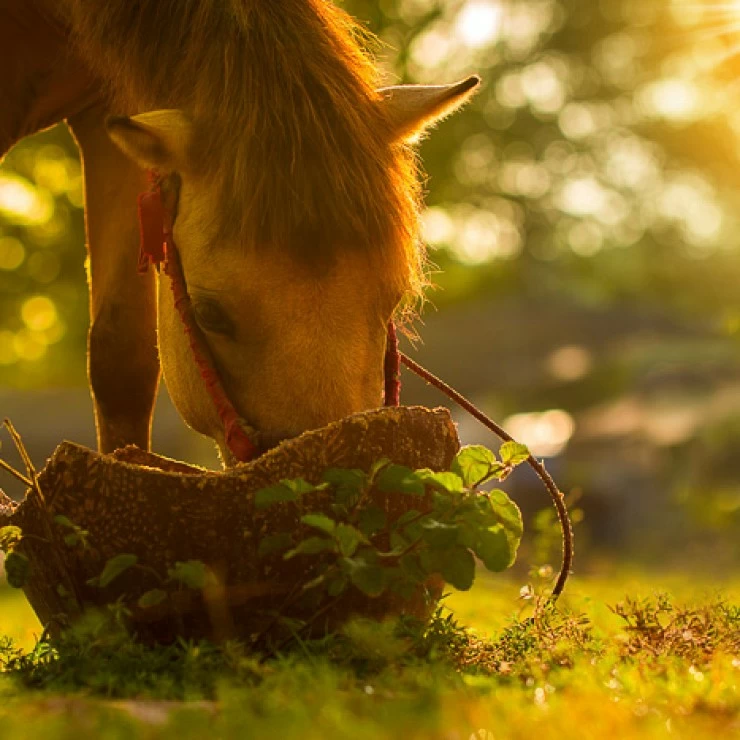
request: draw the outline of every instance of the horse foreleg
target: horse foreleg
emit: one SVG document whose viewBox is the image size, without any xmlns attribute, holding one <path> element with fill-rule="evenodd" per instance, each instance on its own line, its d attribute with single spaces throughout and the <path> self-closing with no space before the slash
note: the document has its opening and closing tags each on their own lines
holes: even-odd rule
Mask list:
<svg viewBox="0 0 740 740">
<path fill-rule="evenodd" d="M 152 415 L 160 373 L 156 342 L 156 315 L 155 284 L 153 274 L 140 275 L 137 271 L 139 234 L 136 216 L 136 196 L 147 187 L 143 173 L 112 145 L 104 129 L 105 111 L 95 107 L 68 120 L 82 153 L 85 185 L 86 223 L 89 259 L 90 309 L 91 318 L 88 349 L 88 369 L 95 410 L 99 450 L 108 452 L 128 444 L 135 444 L 143 449 L 149 449 Z"/>
</svg>

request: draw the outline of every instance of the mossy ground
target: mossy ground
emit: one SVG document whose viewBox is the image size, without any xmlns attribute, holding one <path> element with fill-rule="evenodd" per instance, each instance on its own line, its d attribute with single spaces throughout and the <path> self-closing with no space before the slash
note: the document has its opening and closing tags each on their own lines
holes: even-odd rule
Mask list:
<svg viewBox="0 0 740 740">
<path fill-rule="evenodd" d="M 109 635 L 88 633 L 60 649 L 59 657 L 37 652 L 14 662 L 10 647 L 0 651 L 8 669 L 0 678 L 0 735 L 15 738 L 179 738 L 442 738 L 446 739 L 553 738 L 740 738 L 740 583 L 715 583 L 699 577 L 652 577 L 637 573 L 573 579 L 559 611 L 528 622 L 532 609 L 519 599 L 520 583 L 500 577 L 482 578 L 471 592 L 453 595 L 447 601 L 457 623 L 471 628 L 467 632 L 441 620 L 432 635 L 355 625 L 342 639 L 297 647 L 291 654 L 261 664 L 234 645 L 218 651 L 200 645 L 150 651 Z M 16 649 L 32 650 L 39 626 L 19 592 L 4 588 L 0 592 L 0 632 L 13 638 Z M 621 618 L 609 606 L 625 613 Z"/>
</svg>

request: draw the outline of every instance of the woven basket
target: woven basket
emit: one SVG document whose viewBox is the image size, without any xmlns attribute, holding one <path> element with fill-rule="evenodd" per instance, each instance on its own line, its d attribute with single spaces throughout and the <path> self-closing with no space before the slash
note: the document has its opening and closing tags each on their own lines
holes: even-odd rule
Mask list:
<svg viewBox="0 0 740 740">
<path fill-rule="evenodd" d="M 460 445 L 447 409 L 431 410 L 419 407 L 397 407 L 360 413 L 283 443 L 255 461 L 221 472 L 210 472 L 129 447 L 107 456 L 68 442 L 61 443 L 38 478 L 44 501 L 31 489 L 19 505 L 0 493 L 0 526 L 18 525 L 25 535 L 19 550 L 30 559 L 31 573 L 24 590 L 40 621 L 54 632 L 84 612 L 120 600 L 130 612 L 130 626 L 139 639 L 149 642 L 168 642 L 178 638 L 247 639 L 281 629 L 273 614 L 279 610 L 287 617 L 304 620 L 310 617 L 306 604 L 285 608 L 286 596 L 307 577 L 308 558 L 297 557 L 285 562 L 280 555 L 257 558 L 260 540 L 271 533 L 301 528 L 300 517 L 309 510 L 331 513 L 332 491 L 319 491 L 305 495 L 299 502 L 278 503 L 265 510 L 254 509 L 254 492 L 283 480 L 300 477 L 317 484 L 326 468 L 359 468 L 366 471 L 381 457 L 412 468 L 448 469 Z M 406 613 L 426 619 L 443 584 L 432 579 L 407 601 L 392 593 L 369 599 L 353 587 L 312 627 L 314 633 L 334 628 L 353 614 L 378 618 Z M 157 606 L 145 609 L 136 606 L 140 595 L 160 585 L 148 568 L 164 576 L 177 561 L 201 560 L 216 576 L 204 591 L 182 589 Z M 100 575 L 107 560 L 124 552 L 137 555 L 139 567 L 127 570 L 104 589 L 88 585 L 88 580 Z M 374 503 L 384 509 L 390 522 L 411 508 L 424 508 L 423 499 L 372 491 Z M 59 513 L 89 532 L 89 548 L 64 544 L 66 530 L 53 521 Z M 322 609 L 322 604 L 311 604 L 311 610 Z"/>
</svg>

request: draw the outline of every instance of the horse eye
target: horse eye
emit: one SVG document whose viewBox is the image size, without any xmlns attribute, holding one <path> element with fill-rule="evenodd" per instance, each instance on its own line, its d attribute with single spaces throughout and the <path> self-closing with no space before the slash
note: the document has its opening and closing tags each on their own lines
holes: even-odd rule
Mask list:
<svg viewBox="0 0 740 740">
<path fill-rule="evenodd" d="M 216 303 L 212 301 L 199 301 L 193 305 L 196 319 L 201 328 L 207 331 L 233 337 L 234 331 L 234 325 L 230 318 L 222 308 Z"/>
</svg>

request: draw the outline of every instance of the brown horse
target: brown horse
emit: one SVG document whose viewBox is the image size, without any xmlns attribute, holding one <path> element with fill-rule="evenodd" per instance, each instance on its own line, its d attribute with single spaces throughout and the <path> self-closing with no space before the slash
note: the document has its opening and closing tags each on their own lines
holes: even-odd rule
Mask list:
<svg viewBox="0 0 740 740">
<path fill-rule="evenodd" d="M 418 238 L 419 189 L 415 156 L 409 145 L 425 128 L 463 103 L 478 84 L 477 78 L 442 87 L 405 86 L 376 89 L 376 70 L 360 43 L 361 34 L 348 15 L 323 0 L 0 0 L 0 158 L 19 139 L 66 118 L 83 154 L 90 270 L 91 310 L 89 374 L 95 405 L 99 447 L 106 452 L 131 442 L 147 449 L 160 360 L 170 395 L 187 423 L 225 448 L 222 426 L 195 366 L 168 288 L 156 291 L 155 276 L 137 274 L 138 230 L 135 215 L 135 195 L 146 188 L 145 169 L 178 174 L 181 184 L 174 232 L 195 313 L 230 398 L 267 444 L 381 403 L 386 324 L 404 298 L 417 293 L 423 281 L 423 250 Z"/>
</svg>

